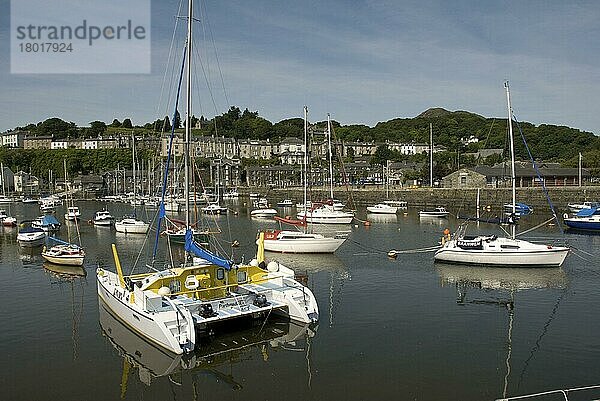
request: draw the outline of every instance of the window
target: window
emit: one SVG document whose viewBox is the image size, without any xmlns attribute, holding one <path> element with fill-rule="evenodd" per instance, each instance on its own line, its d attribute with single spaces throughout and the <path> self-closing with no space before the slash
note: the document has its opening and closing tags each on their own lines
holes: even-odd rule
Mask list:
<svg viewBox="0 0 600 401">
<path fill-rule="evenodd" d="M 218 270 L 217 268 L 217 280 L 223 280 L 225 277 L 225 273 L 223 268 L 219 268 Z"/>
<path fill-rule="evenodd" d="M 462 185 L 466 185 L 467 181 L 467 177 L 465 176 L 461 176 L 460 179 L 460 184 Z"/>
</svg>

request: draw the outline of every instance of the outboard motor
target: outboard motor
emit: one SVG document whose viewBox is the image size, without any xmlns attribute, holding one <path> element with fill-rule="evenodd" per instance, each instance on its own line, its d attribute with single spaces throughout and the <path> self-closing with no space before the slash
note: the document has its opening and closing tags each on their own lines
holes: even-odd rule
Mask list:
<svg viewBox="0 0 600 401">
<path fill-rule="evenodd" d="M 199 310 L 199 315 L 203 317 L 204 318 L 208 318 L 213 317 L 217 315 L 214 311 L 211 304 L 201 304 Z"/>
<path fill-rule="evenodd" d="M 253 302 L 253 305 L 259 307 L 263 307 L 268 305 L 267 299 L 265 295 L 263 294 L 257 294 Z"/>
</svg>

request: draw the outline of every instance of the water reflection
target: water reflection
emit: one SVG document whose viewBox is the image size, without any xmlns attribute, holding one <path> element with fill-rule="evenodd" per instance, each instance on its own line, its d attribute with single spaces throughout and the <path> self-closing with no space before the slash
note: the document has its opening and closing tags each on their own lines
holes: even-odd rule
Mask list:
<svg viewBox="0 0 600 401">
<path fill-rule="evenodd" d="M 376 223 L 395 223 L 399 220 L 397 214 L 385 214 L 371 213 L 367 213 L 366 218 L 368 221 Z"/>
<path fill-rule="evenodd" d="M 505 368 L 503 380 L 502 397 L 506 398 L 512 371 L 511 362 L 512 354 L 513 328 L 515 317 L 515 294 L 521 291 L 536 289 L 565 289 L 568 285 L 568 279 L 566 274 L 562 269 L 552 268 L 506 268 L 461 266 L 445 264 L 435 264 L 440 276 L 442 287 L 446 285 L 455 285 L 457 293 L 456 302 L 460 305 L 470 304 L 481 305 L 498 305 L 506 307 L 508 317 L 506 333 L 506 356 L 504 362 Z M 467 292 L 471 289 L 493 291 L 505 291 L 510 293 L 506 298 L 499 298 L 491 295 L 482 299 L 467 299 Z M 560 296 L 536 342 L 537 347 L 554 317 L 562 296 Z M 525 362 L 521 377 L 522 377 L 531 359 L 538 349 L 534 348 Z"/>
<path fill-rule="evenodd" d="M 50 285 L 59 285 L 62 291 L 65 285 L 70 296 L 71 314 L 71 329 L 72 355 L 73 361 L 77 360 L 79 351 L 79 328 L 81 324 L 84 307 L 85 289 L 85 278 L 86 272 L 84 268 L 80 266 L 67 266 L 52 264 L 54 263 L 44 262 L 43 267 L 50 277 Z M 79 295 L 76 295 L 76 287 L 78 287 Z"/>
<path fill-rule="evenodd" d="M 19 247 L 19 259 L 21 260 L 23 267 L 31 267 L 36 265 L 40 265 L 44 260 L 41 255 L 42 245 L 35 247 Z"/>
<path fill-rule="evenodd" d="M 174 355 L 147 342 L 118 321 L 107 309 L 103 302 L 100 302 L 99 309 L 101 330 L 103 335 L 117 351 L 123 359 L 123 380 L 127 381 L 128 371 L 132 368 L 137 369 L 140 382 L 150 386 L 155 379 L 167 375 L 171 381 L 176 382 L 173 374 L 186 372 L 195 373 L 207 373 L 228 384 L 234 389 L 242 389 L 245 378 L 236 378 L 221 369 L 231 370 L 232 365 L 259 359 L 268 362 L 270 351 L 276 349 L 305 353 L 310 377 L 310 339 L 315 335 L 316 327 L 298 324 L 290 321 L 270 320 L 242 331 L 238 330 L 205 338 L 191 355 Z M 124 381 L 121 385 L 123 399 L 128 384 Z M 201 376 L 192 376 L 193 386 Z"/>
<path fill-rule="evenodd" d="M 507 268 L 449 265 L 451 264 L 436 263 L 436 267 L 440 276 L 442 286 L 450 284 L 454 285 L 474 288 L 516 291 L 528 289 L 538 289 L 547 288 L 564 289 L 568 284 L 568 279 L 566 274 L 562 269 L 554 268 Z"/>
</svg>

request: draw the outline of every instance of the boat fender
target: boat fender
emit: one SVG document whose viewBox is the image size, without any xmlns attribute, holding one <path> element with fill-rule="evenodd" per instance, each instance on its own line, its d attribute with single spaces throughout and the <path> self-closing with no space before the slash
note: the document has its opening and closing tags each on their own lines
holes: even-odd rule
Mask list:
<svg viewBox="0 0 600 401">
<path fill-rule="evenodd" d="M 441 245 L 444 246 L 446 241 L 446 237 L 444 236 L 442 236 L 441 239 Z"/>
<path fill-rule="evenodd" d="M 253 258 L 250 262 L 250 266 L 256 267 L 257 265 L 258 267 L 258 260 L 254 258 L 254 260 Z"/>
<path fill-rule="evenodd" d="M 397 257 L 397 251 L 393 250 L 390 250 L 387 254 L 388 257 L 394 259 L 398 258 Z"/>
<path fill-rule="evenodd" d="M 273 273 L 279 271 L 279 266 L 278 262 L 274 261 L 272 261 L 268 263 L 267 268 L 268 271 Z"/>
<path fill-rule="evenodd" d="M 158 291 L 158 295 L 162 296 L 166 296 L 170 295 L 171 291 L 169 287 L 163 286 L 161 287 L 160 287 Z"/>
</svg>

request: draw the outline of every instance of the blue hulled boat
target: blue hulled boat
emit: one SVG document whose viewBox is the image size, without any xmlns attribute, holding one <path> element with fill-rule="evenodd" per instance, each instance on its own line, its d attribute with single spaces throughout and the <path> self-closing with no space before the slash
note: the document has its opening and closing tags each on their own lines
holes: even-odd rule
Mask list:
<svg viewBox="0 0 600 401">
<path fill-rule="evenodd" d="M 594 207 L 581 209 L 575 216 L 565 218 L 564 222 L 569 228 L 583 230 L 600 231 L 600 210 Z"/>
</svg>

